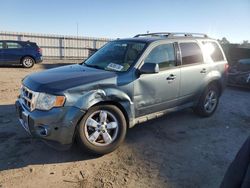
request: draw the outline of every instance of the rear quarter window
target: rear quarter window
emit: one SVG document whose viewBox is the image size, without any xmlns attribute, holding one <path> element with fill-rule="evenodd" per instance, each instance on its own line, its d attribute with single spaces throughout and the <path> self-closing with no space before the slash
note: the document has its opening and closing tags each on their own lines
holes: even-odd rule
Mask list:
<svg viewBox="0 0 250 188">
<path fill-rule="evenodd" d="M 214 63 L 215 62 L 224 61 L 224 57 L 222 52 L 217 43 L 215 42 L 205 41 L 203 42 L 202 42 L 204 50 L 205 53 L 209 56 L 210 56 Z"/>
<path fill-rule="evenodd" d="M 25 47 L 38 48 L 37 44 L 35 43 L 28 42 L 24 44 L 27 46 Z"/>
<path fill-rule="evenodd" d="M 180 46 L 182 58 L 182 65 L 185 65 L 197 63 L 202 63 L 203 61 L 202 51 L 201 50 L 197 43 L 193 42 L 190 42 L 186 43 L 181 43 L 179 44 Z"/>
</svg>

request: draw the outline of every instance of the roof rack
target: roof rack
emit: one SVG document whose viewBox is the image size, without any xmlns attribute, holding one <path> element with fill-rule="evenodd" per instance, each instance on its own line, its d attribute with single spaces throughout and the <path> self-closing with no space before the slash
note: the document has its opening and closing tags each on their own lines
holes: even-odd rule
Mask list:
<svg viewBox="0 0 250 188">
<path fill-rule="evenodd" d="M 207 34 L 199 33 L 189 33 L 175 32 L 177 33 L 169 32 L 159 32 L 155 33 L 151 33 L 143 34 L 138 34 L 134 36 L 134 38 L 141 37 L 147 37 L 145 36 L 154 37 L 165 37 L 169 38 L 174 37 L 199 37 L 208 38 L 208 35 Z"/>
</svg>

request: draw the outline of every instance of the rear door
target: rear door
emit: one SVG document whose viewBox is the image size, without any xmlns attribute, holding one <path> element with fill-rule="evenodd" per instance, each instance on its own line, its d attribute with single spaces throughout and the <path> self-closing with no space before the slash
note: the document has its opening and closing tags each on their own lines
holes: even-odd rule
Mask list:
<svg viewBox="0 0 250 188">
<path fill-rule="evenodd" d="M 5 44 L 5 49 L 3 51 L 3 57 L 5 62 L 8 63 L 20 63 L 20 61 L 22 57 L 24 52 L 24 48 L 22 46 L 19 42 L 11 41 L 6 41 Z"/>
<path fill-rule="evenodd" d="M 204 62 L 204 58 L 200 47 L 196 41 L 184 41 L 179 43 L 179 46 L 181 54 L 181 66 L 180 71 L 181 71 L 180 92 L 180 103 L 183 104 L 194 101 L 195 97 L 200 91 L 205 81 L 205 78 L 209 71 L 208 69 L 209 67 Z"/>
</svg>

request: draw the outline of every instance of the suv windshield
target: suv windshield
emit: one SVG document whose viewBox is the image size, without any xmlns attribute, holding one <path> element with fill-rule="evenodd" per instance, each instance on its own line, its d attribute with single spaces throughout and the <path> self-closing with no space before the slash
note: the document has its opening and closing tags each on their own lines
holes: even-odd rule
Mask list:
<svg viewBox="0 0 250 188">
<path fill-rule="evenodd" d="M 85 61 L 84 65 L 91 67 L 95 67 L 96 68 L 105 70 L 123 72 L 127 71 L 130 67 L 138 58 L 142 53 L 145 47 L 146 43 L 142 42 L 126 41 L 112 41 L 107 44 L 99 50 L 88 59 Z"/>
</svg>

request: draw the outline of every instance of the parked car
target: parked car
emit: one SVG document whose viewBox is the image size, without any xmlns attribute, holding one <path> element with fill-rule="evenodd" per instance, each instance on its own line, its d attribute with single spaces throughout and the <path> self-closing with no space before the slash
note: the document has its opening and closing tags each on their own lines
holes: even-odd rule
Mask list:
<svg viewBox="0 0 250 188">
<path fill-rule="evenodd" d="M 239 59 L 236 64 L 232 66 L 230 66 L 228 73 L 228 85 L 232 86 L 236 86 L 241 87 L 250 88 L 250 59 Z"/>
<path fill-rule="evenodd" d="M 20 64 L 24 67 L 27 68 L 31 68 L 35 63 L 39 63 L 42 62 L 42 52 L 41 48 L 38 47 L 36 43 L 28 41 L 23 41 L 5 40 L 1 40 L 0 43 L 0 64 L 5 65 Z"/>
<path fill-rule="evenodd" d="M 20 95 L 16 103 L 18 116 L 23 127 L 33 136 L 65 145 L 71 145 L 76 137 L 81 146 L 95 153 L 104 154 L 115 150 L 125 138 L 127 130 L 135 125 L 158 117 L 170 112 L 187 108 L 193 108 L 198 115 L 205 117 L 209 117 L 215 112 L 226 81 L 227 60 L 220 46 L 216 40 L 210 38 L 203 34 L 159 33 L 137 35 L 133 38 L 116 40 L 108 43 L 81 64 L 66 66 L 28 75 L 23 81 Z"/>
</svg>

